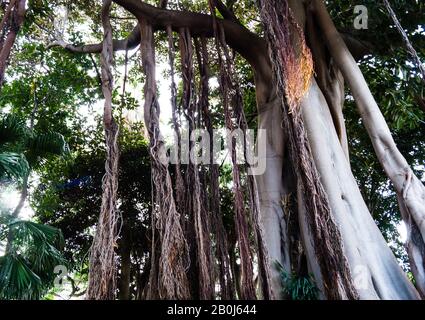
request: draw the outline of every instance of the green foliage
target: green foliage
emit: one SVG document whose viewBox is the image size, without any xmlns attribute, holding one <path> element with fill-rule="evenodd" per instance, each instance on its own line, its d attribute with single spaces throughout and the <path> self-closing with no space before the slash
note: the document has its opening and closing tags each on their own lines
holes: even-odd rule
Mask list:
<svg viewBox="0 0 425 320">
<path fill-rule="evenodd" d="M 27 261 L 20 255 L 8 254 L 0 258 L 0 299 L 21 299 L 25 300 L 34 299 L 38 299 L 41 295 L 41 290 L 42 284 L 41 280 L 28 266 Z"/>
<path fill-rule="evenodd" d="M 11 151 L 16 143 L 19 143 L 26 135 L 25 127 L 22 122 L 16 117 L 12 115 L 7 115 L 0 119 L 0 178 L 13 178 L 18 179 L 23 177 L 29 173 L 29 165 L 26 159 L 22 154 Z"/>
<path fill-rule="evenodd" d="M 21 140 L 27 135 L 26 128 L 22 120 L 12 114 L 9 114 L 0 119 L 0 145 L 11 144 L 15 143 Z"/>
<path fill-rule="evenodd" d="M 52 286 L 55 276 L 54 270 L 55 266 L 66 264 L 61 252 L 64 244 L 62 234 L 59 229 L 29 221 L 19 220 L 3 214 L 0 218 L 0 241 L 8 241 L 10 246 L 4 256 L 0 257 L 0 299 L 40 299 L 43 294 Z M 13 234 L 13 238 L 9 237 Z"/>
<path fill-rule="evenodd" d="M 81 265 L 85 265 L 85 260 L 92 241 L 93 231 L 98 220 L 99 210 L 101 204 L 102 188 L 102 180 L 105 170 L 105 152 L 102 146 L 104 136 L 96 134 L 90 144 L 93 148 L 78 153 L 72 160 L 58 158 L 45 166 L 44 171 L 40 178 L 40 185 L 34 192 L 31 203 L 36 213 L 36 217 L 42 222 L 60 228 L 63 232 L 66 243 L 65 254 L 68 260 L 73 262 L 71 268 L 75 272 L 84 273 L 88 270 L 81 270 Z M 122 126 L 120 140 L 121 144 L 118 197 L 118 209 L 126 228 L 126 233 L 131 239 L 130 247 L 136 259 L 142 258 L 149 250 L 148 238 L 149 220 L 149 212 L 151 196 L 149 154 L 147 143 L 140 133 L 142 128 L 140 124 Z M 139 267 L 134 260 L 132 269 L 136 271 Z"/>
<path fill-rule="evenodd" d="M 56 132 L 49 132 L 45 133 L 39 133 L 41 134 L 34 133 L 29 136 L 26 141 L 26 157 L 29 161 L 30 164 L 34 167 L 40 165 L 40 160 L 48 158 L 53 155 L 65 155 L 69 154 L 69 148 L 67 143 L 62 135 Z"/>
<path fill-rule="evenodd" d="M 0 178 L 5 176 L 18 178 L 28 175 L 30 168 L 37 168 L 45 160 L 52 156 L 69 154 L 69 148 L 63 136 L 56 132 L 37 132 L 26 127 L 25 123 L 13 114 L 9 114 L 0 119 Z"/>
<path fill-rule="evenodd" d="M 0 242 L 7 243 L 6 252 L 0 259 L 0 299 L 39 299 L 53 284 L 55 274 L 53 273 L 55 266 L 65 264 L 61 251 L 64 245 L 63 236 L 59 229 L 29 221 L 24 221 L 8 215 L 8 211 L 1 207 L 0 226 Z M 0 118 L 0 178 L 9 178 L 13 179 L 24 178 L 25 182 L 31 168 L 35 168 L 52 155 L 60 155 L 69 151 L 63 136 L 55 132 L 39 133 L 26 127 L 25 123 L 14 115 L 8 115 Z"/>
<path fill-rule="evenodd" d="M 94 66 L 99 69 L 99 55 L 70 54 L 61 48 L 46 49 L 54 32 L 53 16 L 58 5 L 64 5 L 70 10 L 66 41 L 76 44 L 101 40 L 100 0 L 29 0 L 25 23 L 14 49 L 0 97 L 0 111 L 11 114 L 0 119 L 0 178 L 18 179 L 28 175 L 29 169 L 37 170 L 41 181 L 31 199 L 38 221 L 50 224 L 62 229 L 66 244 L 65 252 L 68 257 L 80 261 L 86 256 L 100 207 L 101 181 L 104 171 L 104 141 L 100 118 L 101 108 L 97 103 L 102 95 Z M 425 144 L 424 112 L 417 101 L 424 101 L 424 88 L 398 34 L 380 1 L 370 0 L 361 1 L 369 11 L 369 30 L 355 30 L 353 26 L 355 2 L 337 0 L 326 2 L 339 31 L 372 46 L 372 52 L 358 63 L 394 135 L 398 147 L 419 176 L 424 182 Z M 121 114 L 138 107 L 138 100 L 127 93 L 120 102 L 122 73 L 124 61 L 122 53 L 116 53 L 114 103 L 121 129 L 120 141 L 121 149 L 119 187 L 119 210 L 131 225 L 132 273 L 139 272 L 140 263 L 149 248 L 149 240 L 145 235 L 149 227 L 150 183 L 149 155 L 140 124 L 129 125 Z M 381 231 L 406 270 L 408 270 L 406 253 L 397 231 L 400 217 L 396 196 L 377 159 L 351 97 L 347 91 L 347 103 L 344 112 L 349 138 L 351 166 L 367 205 Z M 42 293 L 34 291 L 39 283 L 34 275 L 44 280 L 42 265 L 48 272 L 60 246 L 58 238 L 53 243 L 48 230 L 40 230 L 34 225 L 15 222 L 13 226 L 29 255 L 6 256 L 2 261 L 8 274 L 20 274 L 22 282 L 10 296 L 14 296 L 24 288 L 32 288 L 29 295 L 34 297 Z M 425 62 L 425 40 L 423 29 L 424 1 L 407 0 L 391 3 L 420 57 Z M 254 75 L 246 61 L 236 54 L 235 62 L 239 83 L 244 94 L 245 111 L 250 127 L 254 127 L 257 114 Z M 296 299 L 316 296 L 317 291 L 311 278 L 281 273 L 286 295 Z M 225 165 L 221 168 L 220 186 L 222 211 L 226 230 L 233 230 L 232 194 L 230 190 L 231 168 Z M 262 33 L 255 1 L 225 1 L 233 4 L 233 10 L 243 24 L 258 34 Z M 127 36 L 136 22 L 130 14 L 115 4 L 111 13 L 114 37 L 123 38 Z M 137 91 L 144 80 L 139 64 L 140 60 L 139 51 L 130 56 L 127 86 Z M 178 10 L 190 10 L 209 13 L 207 1 L 169 0 L 169 7 Z M 222 107 L 219 101 L 217 88 L 211 88 L 211 115 L 214 127 L 223 126 Z M 157 59 L 163 63 L 168 60 L 165 33 L 157 33 Z M 216 56 L 213 47 L 209 45 L 212 76 L 217 72 Z M 66 141 L 71 149 L 69 158 L 60 158 L 52 156 L 69 152 Z M 27 123 L 32 118 L 34 127 L 32 131 L 27 128 Z M 29 242 L 39 244 L 28 252 Z M 230 243 L 235 244 L 236 235 L 231 235 Z M 9 226 L 0 223 L 0 231 Z M 25 237 L 25 232 L 36 237 Z M 159 1 L 149 0 L 155 6 Z"/>
<path fill-rule="evenodd" d="M 29 167 L 28 163 L 23 154 L 20 154 L 8 152 L 2 152 L 0 155 L 0 178 L 5 178 L 5 177 L 14 179 L 18 179 L 23 177 L 27 175 L 29 171 Z"/>
<path fill-rule="evenodd" d="M 280 273 L 282 288 L 282 295 L 289 298 L 291 300 L 318 300 L 318 289 L 315 284 L 312 275 L 301 276 L 294 273 L 290 274 L 285 271 L 281 264 L 277 261 L 275 261 L 275 266 Z"/>
</svg>

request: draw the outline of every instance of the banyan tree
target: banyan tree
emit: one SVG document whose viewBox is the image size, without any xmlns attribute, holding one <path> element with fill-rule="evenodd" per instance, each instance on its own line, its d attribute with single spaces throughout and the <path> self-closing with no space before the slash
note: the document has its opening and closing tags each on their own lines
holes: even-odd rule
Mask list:
<svg viewBox="0 0 425 320">
<path fill-rule="evenodd" d="M 376 102 L 356 61 L 369 52 L 366 45 L 337 31 L 324 0 L 259 0 L 254 3 L 262 29 L 255 32 L 242 23 L 233 9 L 235 1 L 207 0 L 198 2 L 198 12 L 178 9 L 173 1 L 103 0 L 100 14 L 103 30 L 103 42 L 96 44 L 75 45 L 58 38 L 50 47 L 60 47 L 75 54 L 100 54 L 102 91 L 105 99 L 103 118 L 107 151 L 102 204 L 95 237 L 90 254 L 88 299 L 114 299 L 116 292 L 116 246 L 120 231 L 116 199 L 119 162 L 118 127 L 113 115 L 114 53 L 140 48 L 140 66 L 143 73 L 143 115 L 150 149 L 152 191 L 149 273 L 142 299 L 283 299 L 281 273 L 302 270 L 311 275 L 321 299 L 419 299 L 425 295 L 425 188 L 397 147 L 379 106 Z M 350 167 L 349 137 L 345 125 L 343 109 L 347 88 L 350 92 L 379 162 L 397 194 L 399 209 L 408 230 L 407 250 L 414 283 L 410 280 L 400 266 L 369 212 Z M 257 155 L 265 164 L 265 171 L 252 174 L 251 163 L 237 163 L 237 138 L 230 138 L 230 151 L 233 230 L 227 229 L 220 207 L 220 165 L 213 161 L 213 152 L 207 165 L 182 161 L 185 147 L 183 135 L 201 129 L 213 136 L 217 114 L 213 113 L 211 79 L 216 78 L 219 84 L 214 97 L 223 109 L 220 120 L 228 131 L 240 130 L 245 137 L 249 127 L 244 98 L 236 66 L 237 58 L 249 65 L 254 75 L 257 131 L 256 139 L 266 151 Z M 156 72 L 158 47 L 166 50 L 169 87 L 171 98 L 170 105 L 160 106 Z M 171 108 L 171 122 L 177 154 L 175 164 L 163 160 L 165 145 L 159 118 L 163 108 Z M 125 39 L 115 39 L 109 11 L 115 6 L 137 18 L 133 30 Z"/>
</svg>

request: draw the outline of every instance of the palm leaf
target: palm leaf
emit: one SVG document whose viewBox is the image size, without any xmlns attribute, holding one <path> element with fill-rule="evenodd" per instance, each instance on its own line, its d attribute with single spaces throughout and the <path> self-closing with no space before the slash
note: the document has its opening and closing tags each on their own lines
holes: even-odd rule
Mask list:
<svg viewBox="0 0 425 320">
<path fill-rule="evenodd" d="M 0 259 L 0 299 L 39 299 L 44 292 L 51 286 L 55 277 L 54 268 L 58 265 L 65 265 L 66 263 L 60 251 L 64 245 L 64 239 L 60 230 L 50 226 L 40 224 L 30 221 L 25 221 L 14 218 L 9 215 L 3 215 L 0 223 L 6 223 L 9 232 L 13 232 L 13 243 L 12 250 Z M 7 231 L 0 234 L 0 239 L 7 239 Z"/>
<path fill-rule="evenodd" d="M 47 133 L 42 133 L 40 134 L 34 133 L 27 139 L 26 146 L 27 151 L 25 154 L 27 159 L 31 166 L 35 166 L 39 161 L 41 159 L 45 159 L 52 155 L 63 155 L 69 153 L 69 149 L 67 144 L 63 136 L 56 132 L 49 132 Z"/>
<path fill-rule="evenodd" d="M 0 299 L 39 299 L 41 296 L 43 288 L 41 280 L 38 275 L 34 273 L 28 265 L 27 261 L 22 256 L 15 254 L 7 254 L 0 258 Z"/>
<path fill-rule="evenodd" d="M 0 154 L 0 178 L 8 177 L 11 178 L 21 178 L 27 175 L 29 171 L 29 165 L 25 157 L 21 154 L 14 153 L 10 152 L 4 152 Z"/>
<path fill-rule="evenodd" d="M 282 294 L 292 300 L 317 300 L 318 296 L 318 289 L 316 286 L 312 275 L 304 276 L 300 276 L 294 273 L 291 274 L 286 272 L 282 265 L 276 260 L 274 264 L 277 270 L 280 274 L 282 289 Z"/>
<path fill-rule="evenodd" d="M 46 242 L 42 242 L 44 243 L 38 244 L 34 243 L 30 246 L 25 255 L 26 255 L 31 264 L 32 269 L 46 284 L 51 281 L 55 278 L 56 274 L 53 273 L 54 268 L 59 265 L 65 265 L 66 263 L 60 251 L 54 246 Z"/>
<path fill-rule="evenodd" d="M 24 122 L 15 116 L 13 115 L 8 115 L 0 119 L 0 145 L 8 143 L 14 143 L 19 141 L 23 139 L 28 133 L 27 129 Z"/>
<path fill-rule="evenodd" d="M 9 223 L 9 228 L 13 230 L 15 238 L 23 244 L 27 244 L 32 242 L 36 245 L 42 245 L 43 243 L 47 243 L 58 248 L 63 248 L 64 244 L 64 239 L 61 231 L 58 229 L 51 226 L 36 223 L 31 221 L 17 220 L 17 219 Z"/>
</svg>

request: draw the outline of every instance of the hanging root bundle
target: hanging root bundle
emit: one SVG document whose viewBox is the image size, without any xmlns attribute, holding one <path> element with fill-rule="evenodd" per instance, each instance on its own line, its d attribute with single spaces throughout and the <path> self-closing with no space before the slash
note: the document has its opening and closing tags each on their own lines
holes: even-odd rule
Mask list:
<svg viewBox="0 0 425 320">
<path fill-rule="evenodd" d="M 212 231 L 214 235 L 215 245 L 215 252 L 219 270 L 218 274 L 220 289 L 220 298 L 225 300 L 234 299 L 233 281 L 231 277 L 230 262 L 228 251 L 228 244 L 220 207 L 219 173 L 219 169 L 218 165 L 214 163 L 214 155 L 211 151 L 209 161 L 210 178 L 209 182 L 210 192 L 210 198 L 209 207 L 211 214 L 211 219 Z M 203 37 L 200 41 L 195 38 L 195 46 L 200 78 L 199 90 L 198 111 L 202 118 L 202 122 L 211 137 L 213 136 L 213 126 L 209 108 L 209 66 L 209 59 L 207 47 L 207 40 Z M 210 150 L 213 150 L 213 142 L 211 138 L 210 143 Z"/>
<path fill-rule="evenodd" d="M 238 129 L 242 130 L 245 138 L 247 127 L 243 107 L 243 102 L 241 92 L 235 75 L 233 61 L 226 43 L 223 29 L 215 17 L 215 7 L 213 1 L 209 1 L 211 11 L 214 18 L 214 31 L 216 42 L 220 72 L 219 82 L 225 116 L 225 120 L 226 128 L 231 131 Z M 254 256 L 251 250 L 249 238 L 250 234 L 250 228 L 248 216 L 245 207 L 245 198 L 243 189 L 241 183 L 241 172 L 237 162 L 235 141 L 232 138 L 231 145 L 232 173 L 233 180 L 235 223 L 237 238 L 239 249 L 241 270 L 240 289 L 240 294 L 242 299 L 256 299 L 257 297 L 255 290 L 253 270 L 253 264 Z M 269 273 L 270 269 L 267 252 L 263 241 L 262 230 L 259 219 L 259 204 L 256 186 L 253 176 L 247 175 L 247 183 L 251 219 L 253 223 L 253 231 L 256 242 L 256 248 L 259 270 L 259 276 L 263 298 L 268 299 L 272 298 L 273 294 L 270 287 L 270 278 Z M 244 147 L 246 149 L 246 138 Z"/>
<path fill-rule="evenodd" d="M 168 167 L 161 158 L 164 146 L 159 127 L 159 106 L 156 93 L 155 72 L 155 56 L 153 32 L 152 26 L 145 21 L 140 21 L 142 64 L 146 79 L 144 90 L 145 99 L 144 112 L 145 122 L 149 134 L 152 169 L 153 203 L 152 222 L 154 230 L 158 230 L 159 238 L 152 239 L 153 245 L 152 253 L 156 251 L 156 244 L 159 248 L 159 259 L 152 259 L 152 263 L 150 279 L 150 292 L 148 296 L 152 298 L 157 297 L 164 299 L 186 299 L 190 298 L 189 287 L 186 272 L 189 265 L 188 248 L 181 224 L 180 214 L 177 210 L 174 198 L 172 183 Z"/>
<path fill-rule="evenodd" d="M 270 285 L 270 268 L 259 219 L 259 204 L 256 184 L 253 176 L 248 176 L 248 165 L 238 165 L 235 140 L 231 140 L 231 151 L 234 200 L 234 220 L 237 249 L 227 241 L 233 232 L 225 229 L 220 207 L 219 166 L 214 163 L 214 154 L 210 154 L 209 176 L 206 169 L 193 162 L 183 166 L 181 162 L 182 140 L 182 114 L 187 124 L 189 137 L 194 130 L 206 128 L 211 138 L 213 134 L 213 123 L 209 106 L 209 62 L 206 39 L 202 37 L 193 40 L 189 29 L 183 28 L 178 29 L 181 64 L 182 87 L 181 100 L 177 102 L 177 89 L 175 77 L 175 64 L 176 56 L 172 27 L 166 27 L 171 80 L 171 92 L 172 120 L 177 148 L 175 174 L 171 176 L 169 166 L 160 160 L 165 148 L 159 129 L 159 107 L 156 95 L 155 72 L 155 55 L 152 26 L 145 21 L 140 20 L 141 46 L 143 70 L 146 76 L 144 113 L 146 127 L 149 132 L 152 167 L 153 205 L 151 218 L 152 228 L 152 237 L 151 264 L 147 294 L 147 298 L 184 299 L 192 298 L 209 299 L 232 299 L 238 297 L 244 299 L 257 299 L 254 275 L 254 262 L 258 261 L 258 276 L 261 287 L 261 296 L 267 300 L 273 297 Z M 214 33 L 218 55 L 220 92 L 224 108 L 226 128 L 230 131 L 239 129 L 246 135 L 247 126 L 243 108 L 243 100 L 234 69 L 234 63 L 224 39 L 224 32 L 218 22 L 214 19 Z M 197 88 L 194 65 L 195 54 L 199 69 L 199 84 Z M 231 259 L 236 253 L 240 259 L 240 265 Z M 220 286 L 220 294 L 216 297 L 216 283 Z M 195 144 L 192 140 L 188 148 L 192 151 Z M 210 139 L 210 150 L 213 150 L 213 140 Z"/>
<path fill-rule="evenodd" d="M 245 213 L 243 192 L 241 188 L 239 168 L 236 159 L 235 141 L 232 139 L 231 145 L 232 173 L 233 181 L 234 203 L 235 225 L 239 248 L 241 271 L 241 277 L 240 281 L 241 285 L 241 298 L 245 300 L 254 299 L 256 298 L 252 263 L 252 255 L 249 244 L 249 232 L 247 218 Z M 228 72 L 225 65 L 220 56 L 220 51 L 219 51 L 220 69 L 220 87 L 225 115 L 225 120 L 226 128 L 233 132 L 234 126 L 232 122 L 231 110 L 229 109 L 230 89 L 231 83 L 229 83 Z M 219 47 L 217 44 L 217 49 L 220 50 L 221 42 Z"/>
<path fill-rule="evenodd" d="M 171 84 L 170 86 L 171 94 L 172 120 L 175 137 L 175 142 L 177 146 L 176 162 L 175 173 L 175 187 L 176 203 L 178 211 L 184 213 L 186 210 L 185 205 L 185 186 L 183 177 L 182 173 L 181 162 L 181 150 L 182 152 L 181 138 L 180 125 L 178 120 L 179 116 L 177 102 L 177 88 L 175 80 L 175 69 L 174 65 L 175 61 L 175 52 L 173 35 L 172 30 L 169 25 L 166 30 L 167 34 L 170 71 Z"/>
<path fill-rule="evenodd" d="M 102 7 L 102 20 L 104 31 L 104 35 L 103 48 L 101 57 L 102 73 L 102 90 L 105 98 L 104 113 L 104 125 L 106 144 L 106 153 L 105 174 L 102 181 L 102 202 L 98 225 L 91 249 L 90 253 L 89 282 L 87 293 L 87 299 L 106 300 L 114 299 L 116 288 L 116 259 L 115 250 L 118 235 L 117 228 L 118 217 L 116 211 L 116 204 L 118 185 L 118 164 L 119 158 L 118 137 L 119 133 L 118 126 L 114 120 L 112 113 L 112 100 L 113 78 L 111 70 L 111 66 L 113 62 L 112 31 L 109 19 L 109 13 L 111 4 L 111 0 L 104 0 Z"/>
<path fill-rule="evenodd" d="M 286 67 L 277 69 L 279 85 L 283 88 L 289 111 L 292 112 L 300 105 L 300 101 L 309 89 L 313 73 L 313 59 L 310 51 L 306 44 L 302 29 L 295 20 L 286 1 L 273 1 L 264 0 L 259 2 L 261 9 L 262 15 L 268 14 L 269 23 L 276 23 L 276 27 L 270 26 L 267 30 L 268 36 L 279 42 L 273 45 L 279 49 L 275 54 L 276 61 Z M 274 9 L 272 4 L 276 2 L 276 6 Z M 296 46 L 291 44 L 296 42 Z M 272 8 L 272 11 L 267 9 Z"/>
<path fill-rule="evenodd" d="M 328 299 L 358 299 L 358 293 L 354 287 L 346 258 L 344 254 L 341 236 L 337 226 L 332 216 L 327 196 L 320 181 L 319 175 L 314 163 L 299 107 L 299 103 L 309 85 L 312 74 L 312 68 L 311 57 L 305 44 L 304 35 L 301 27 L 297 25 L 289 9 L 287 1 L 273 0 L 259 0 L 260 14 L 266 33 L 275 75 L 282 98 L 282 107 L 285 115 L 283 120 L 284 128 L 288 137 L 292 162 L 296 174 L 298 187 L 305 198 L 306 218 L 314 240 L 314 249 L 320 266 L 323 279 L 325 294 Z M 299 39 L 291 39 L 290 32 L 295 29 L 294 35 Z M 295 76 L 292 72 L 298 72 Z M 297 55 L 302 58 L 296 59 Z"/>
<path fill-rule="evenodd" d="M 187 175 L 187 190 L 190 196 L 189 215 L 189 219 L 193 224 L 194 234 L 196 245 L 197 274 L 199 281 L 199 285 L 198 294 L 200 299 L 212 299 L 214 296 L 214 272 L 212 259 L 209 216 L 204 203 L 204 190 L 201 185 L 199 166 L 195 163 L 190 162 L 188 166 Z M 183 84 L 182 105 L 182 109 L 187 119 L 189 130 L 189 137 L 194 129 L 199 129 L 200 122 L 199 121 L 200 113 L 197 109 L 195 84 L 194 82 L 193 51 L 192 38 L 188 29 L 182 28 L 179 33 L 179 42 L 181 61 Z"/>
</svg>

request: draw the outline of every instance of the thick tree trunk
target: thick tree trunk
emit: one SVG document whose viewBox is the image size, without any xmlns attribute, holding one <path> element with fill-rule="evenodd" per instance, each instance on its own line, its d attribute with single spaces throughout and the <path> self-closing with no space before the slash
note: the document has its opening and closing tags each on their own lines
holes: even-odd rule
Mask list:
<svg viewBox="0 0 425 320">
<path fill-rule="evenodd" d="M 322 36 L 315 20 L 312 10 L 307 10 L 306 23 L 306 35 L 313 56 L 317 83 L 325 98 L 330 110 L 335 128 L 342 147 L 347 159 L 349 159 L 348 141 L 343 112 L 343 108 L 345 97 L 344 79 L 341 73 L 327 49 Z"/>
<path fill-rule="evenodd" d="M 321 176 L 321 180 L 329 199 L 332 213 L 341 231 L 345 253 L 361 299 L 417 299 L 418 295 L 415 289 L 401 269 L 391 251 L 373 220 L 365 204 L 350 168 L 333 124 L 333 120 L 326 101 L 317 84 L 314 81 L 302 104 L 303 115 L 315 162 Z M 289 164 L 284 164 L 284 138 L 279 120 L 275 120 L 280 108 L 261 108 L 259 127 L 267 126 L 267 165 L 265 174 L 257 177 L 261 208 L 261 216 L 265 230 L 266 242 L 271 259 L 281 262 L 287 271 L 291 269 L 288 254 L 288 237 L 285 218 L 281 205 L 284 195 L 297 190 L 288 190 L 284 183 L 288 175 L 283 174 L 283 168 Z M 312 244 L 312 237 L 305 221 L 302 208 L 303 199 L 302 194 L 298 194 L 300 227 L 310 270 L 314 275 L 318 288 L 322 288 L 320 268 Z M 276 270 L 272 277 L 273 291 L 278 292 L 282 289 Z"/>
<path fill-rule="evenodd" d="M 258 123 L 259 129 L 264 129 L 264 131 L 259 131 L 259 135 L 266 134 L 266 153 L 265 157 L 266 169 L 265 173 L 256 177 L 259 195 L 260 207 L 260 218 L 265 231 L 265 244 L 266 244 L 272 269 L 271 276 L 272 289 L 274 293 L 275 297 L 280 297 L 281 285 L 280 275 L 277 268 L 273 267 L 276 262 L 280 263 L 286 271 L 290 273 L 291 269 L 291 265 L 289 255 L 289 242 L 287 228 L 287 219 L 282 206 L 282 202 L 285 196 L 288 196 L 291 191 L 288 187 L 284 185 L 284 170 L 288 165 L 285 158 L 285 138 L 281 122 L 283 116 L 279 98 L 275 94 L 271 101 L 264 102 L 260 100 L 258 110 L 259 114 Z"/>
<path fill-rule="evenodd" d="M 345 146 L 337 129 L 337 124 L 323 93 L 314 80 L 309 91 L 302 102 L 302 112 L 314 159 L 324 188 L 328 196 L 332 213 L 341 231 L 344 249 L 355 285 L 361 299 L 418 299 L 419 295 L 400 267 L 369 213 L 350 169 Z M 284 179 L 280 165 L 285 166 L 283 162 L 284 138 L 281 127 L 273 125 L 273 121 L 278 115 L 275 108 L 263 108 L 262 101 L 273 95 L 274 89 L 264 90 L 270 82 L 269 78 L 258 77 L 256 85 L 259 110 L 259 128 L 267 128 L 267 166 L 265 174 L 259 178 L 259 190 L 266 237 L 269 252 L 273 258 L 278 258 L 283 261 L 281 238 L 281 234 L 285 229 L 276 225 L 283 215 L 280 207 L 274 205 L 271 211 L 269 203 L 276 204 L 284 194 Z M 321 274 L 312 242 L 312 237 L 303 213 L 303 195 L 298 192 L 299 221 L 310 270 L 314 275 L 318 287 L 322 290 Z M 303 7 L 296 4 L 291 7 L 302 25 L 304 25 L 305 15 Z M 279 288 L 280 284 L 274 276 L 274 288 Z"/>
<path fill-rule="evenodd" d="M 332 55 L 341 70 L 351 89 L 364 124 L 371 139 L 376 154 L 387 175 L 392 182 L 398 196 L 399 203 L 403 218 L 409 230 L 408 248 L 412 268 L 418 289 L 425 295 L 425 186 L 414 174 L 409 165 L 395 144 L 388 126 L 357 64 L 334 26 L 325 6 L 321 0 L 314 0 L 314 7 L 327 44 Z"/>
<path fill-rule="evenodd" d="M 315 162 L 321 176 L 322 183 L 327 193 L 331 207 L 332 213 L 338 223 L 342 236 L 344 248 L 355 284 L 361 299 L 413 299 L 418 298 L 417 292 L 400 267 L 372 218 L 362 197 L 337 136 L 326 100 L 314 81 L 309 92 L 303 101 L 302 106 L 303 115 Z"/>
</svg>

